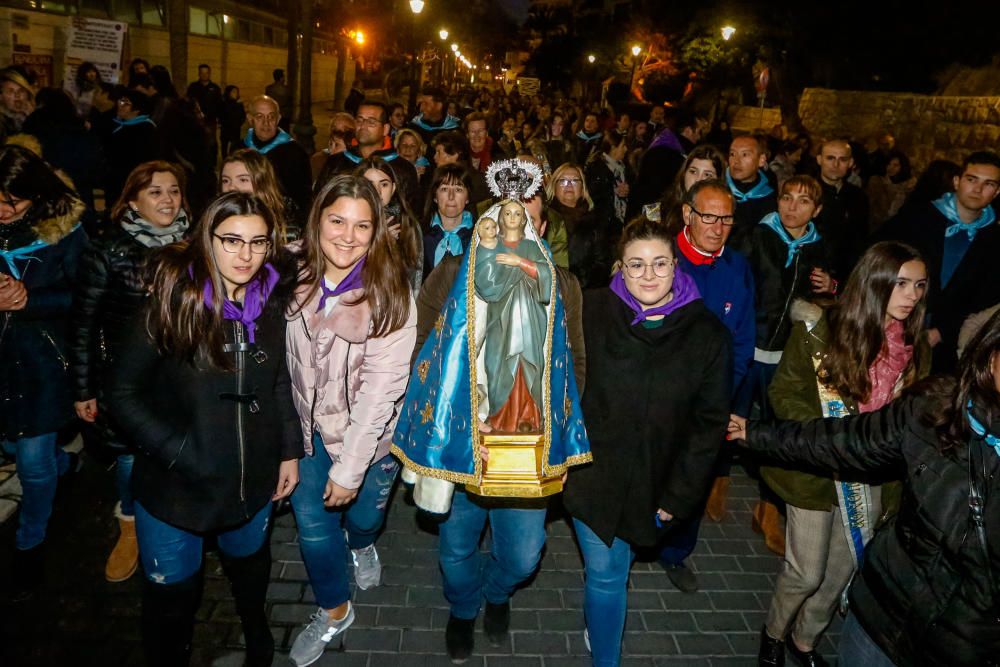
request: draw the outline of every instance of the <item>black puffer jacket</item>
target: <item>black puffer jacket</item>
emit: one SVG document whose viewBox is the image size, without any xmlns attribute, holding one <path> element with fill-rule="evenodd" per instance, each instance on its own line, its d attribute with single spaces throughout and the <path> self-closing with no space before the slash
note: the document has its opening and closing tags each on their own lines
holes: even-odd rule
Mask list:
<svg viewBox="0 0 1000 667">
<path fill-rule="evenodd" d="M 304 454 L 300 425 L 292 400 L 291 385 L 285 358 L 285 308 L 291 289 L 279 284 L 256 323 L 255 344 L 248 344 L 246 328 L 239 322 L 224 321 L 224 332 L 235 370 L 211 368 L 201 356 L 194 363 L 161 355 L 146 332 L 144 316 L 137 316 L 110 375 L 108 403 L 123 431 L 139 452 L 135 461 L 131 484 L 137 500 L 155 517 L 189 531 L 208 532 L 221 530 L 245 522 L 269 502 L 276 488 L 280 461 L 300 458 Z"/>
<path fill-rule="evenodd" d="M 108 372 L 117 357 L 125 338 L 130 331 L 131 320 L 140 309 L 147 295 L 143 277 L 146 259 L 154 249 L 144 247 L 118 225 L 113 225 L 104 235 L 91 241 L 81 256 L 74 295 L 68 352 L 73 390 L 76 401 L 98 399 L 98 433 L 107 442 L 121 442 L 108 414 L 104 393 Z"/>
<path fill-rule="evenodd" d="M 851 609 L 867 633 L 894 662 L 900 665 L 983 666 L 1000 664 L 1000 590 L 991 598 L 986 569 L 990 568 L 1000 583 L 1000 458 L 977 438 L 954 454 L 941 454 L 936 433 L 921 420 L 928 413 L 937 413 L 939 396 L 912 396 L 897 400 L 881 411 L 838 419 L 816 420 L 808 423 L 784 422 L 776 426 L 753 423 L 748 424 L 749 448 L 782 462 L 812 465 L 840 473 L 847 480 L 854 473 L 882 470 L 888 477 L 904 474 L 904 493 L 900 513 L 878 531 L 866 549 L 865 561 L 850 593 Z M 969 504 L 970 450 L 975 449 L 976 474 L 986 499 L 985 516 L 989 558 L 987 562 L 972 524 Z M 986 461 L 985 484 L 980 467 Z M 992 432 L 1000 431 L 1000 424 L 991 425 Z"/>
<path fill-rule="evenodd" d="M 0 313 L 0 438 L 11 440 L 57 431 L 72 422 L 74 416 L 65 351 L 68 319 L 78 258 L 88 239 L 79 222 L 85 210 L 84 202 L 74 199 L 65 215 L 43 219 L 33 216 L 30 209 L 20 221 L 0 226 L 0 250 L 11 251 L 40 240 L 48 244 L 30 252 L 30 259 L 26 257 L 12 259 L 27 291 L 27 301 L 24 309 Z M 0 273 L 12 274 L 7 261 L 0 261 Z"/>
</svg>

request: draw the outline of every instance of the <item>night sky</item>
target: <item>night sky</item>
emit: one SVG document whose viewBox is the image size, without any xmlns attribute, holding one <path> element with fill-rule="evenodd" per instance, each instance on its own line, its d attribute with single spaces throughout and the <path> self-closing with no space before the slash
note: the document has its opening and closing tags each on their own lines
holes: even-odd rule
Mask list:
<svg viewBox="0 0 1000 667">
<path fill-rule="evenodd" d="M 523 23 L 527 18 L 530 0 L 497 0 L 497 4 L 499 5 L 519 23 Z"/>
</svg>

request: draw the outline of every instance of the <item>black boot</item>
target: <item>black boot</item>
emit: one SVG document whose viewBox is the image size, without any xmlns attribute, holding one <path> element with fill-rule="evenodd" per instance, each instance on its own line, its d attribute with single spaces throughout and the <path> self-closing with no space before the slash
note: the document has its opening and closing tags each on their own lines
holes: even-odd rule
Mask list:
<svg viewBox="0 0 1000 667">
<path fill-rule="evenodd" d="M 502 604 L 494 604 L 487 601 L 485 606 L 484 621 L 484 630 L 488 640 L 492 646 L 496 647 L 501 645 L 508 634 L 510 619 L 510 600 Z"/>
<path fill-rule="evenodd" d="M 266 597 L 272 560 L 268 543 L 255 553 L 243 558 L 232 558 L 220 553 L 222 565 L 231 583 L 237 612 L 240 617 L 246 646 L 246 667 L 268 667 L 272 664 L 275 646 L 266 613 Z"/>
<path fill-rule="evenodd" d="M 44 543 L 26 550 L 14 549 L 13 562 L 13 575 L 11 583 L 9 598 L 10 602 L 15 603 L 22 602 L 32 598 L 41 585 L 43 577 Z"/>
<path fill-rule="evenodd" d="M 186 667 L 190 662 L 195 615 L 199 606 L 202 590 L 202 578 L 199 573 L 183 581 L 172 584 L 157 584 L 143 578 L 142 616 L 141 620 L 143 644 L 148 667 Z"/>
<path fill-rule="evenodd" d="M 453 664 L 461 664 L 467 661 L 472 654 L 474 646 L 475 619 L 460 619 L 450 614 L 446 628 L 446 645 L 448 656 Z"/>
<path fill-rule="evenodd" d="M 768 633 L 765 626 L 761 631 L 758 664 L 759 667 L 783 667 L 785 662 L 784 642 L 780 639 L 773 639 Z"/>
</svg>

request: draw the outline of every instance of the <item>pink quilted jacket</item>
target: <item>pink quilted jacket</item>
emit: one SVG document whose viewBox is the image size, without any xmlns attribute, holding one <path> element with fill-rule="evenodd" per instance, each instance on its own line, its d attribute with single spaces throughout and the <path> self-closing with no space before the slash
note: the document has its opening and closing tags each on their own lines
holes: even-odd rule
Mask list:
<svg viewBox="0 0 1000 667">
<path fill-rule="evenodd" d="M 416 338 L 416 307 L 411 297 L 408 319 L 404 327 L 384 337 L 370 338 L 370 309 L 367 302 L 347 306 L 359 297 L 361 289 L 343 293 L 328 317 L 317 311 L 319 300 L 318 293 L 298 312 L 290 316 L 287 332 L 287 361 L 292 380 L 294 404 L 300 417 L 306 453 L 312 455 L 312 434 L 319 433 L 333 463 L 328 476 L 338 485 L 348 489 L 359 489 L 369 465 L 388 454 L 401 403 L 408 383 L 411 358 Z"/>
</svg>

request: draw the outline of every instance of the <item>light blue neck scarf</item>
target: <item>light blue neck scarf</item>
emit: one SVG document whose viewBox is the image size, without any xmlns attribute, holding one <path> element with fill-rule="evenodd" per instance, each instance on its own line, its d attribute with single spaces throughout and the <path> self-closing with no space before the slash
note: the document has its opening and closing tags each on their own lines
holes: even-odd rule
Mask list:
<svg viewBox="0 0 1000 667">
<path fill-rule="evenodd" d="M 442 230 L 444 236 L 435 248 L 434 266 L 437 266 L 446 255 L 450 255 L 459 256 L 463 254 L 463 246 L 461 238 L 458 233 L 461 229 L 472 229 L 474 225 L 472 214 L 467 211 L 463 212 L 461 221 L 455 229 L 451 230 L 444 229 L 439 214 L 435 213 L 432 219 L 431 227 L 436 227 Z"/>
<path fill-rule="evenodd" d="M 155 122 L 147 115 L 141 114 L 131 119 L 123 119 L 116 117 L 113 120 L 117 126 L 112 132 L 113 135 L 120 131 L 123 127 L 143 124 L 147 123 L 156 127 Z"/>
<path fill-rule="evenodd" d="M 773 193 L 774 191 L 767 179 L 763 170 L 758 170 L 758 180 L 752 189 L 745 193 L 740 190 L 732 178 L 728 168 L 725 175 L 726 181 L 736 201 L 741 204 L 753 199 L 758 199 L 763 198 Z"/>
<path fill-rule="evenodd" d="M 988 432 L 985 426 L 973 416 L 972 412 L 973 404 L 971 400 L 967 403 L 967 417 L 969 421 L 970 427 L 976 435 L 984 439 L 986 444 L 994 448 L 998 456 L 1000 456 L 1000 437 Z"/>
<path fill-rule="evenodd" d="M 262 147 L 257 147 L 254 141 L 254 135 L 252 127 L 247 132 L 244 142 L 245 146 L 265 155 L 270 151 L 279 146 L 294 141 L 288 133 L 281 129 L 279 129 L 275 137 L 269 142 Z"/>
<path fill-rule="evenodd" d="M 802 246 L 817 242 L 822 238 L 816 230 L 814 223 L 811 220 L 806 227 L 806 233 L 798 239 L 793 239 L 781 223 L 780 218 L 777 212 L 773 212 L 761 219 L 760 224 L 772 229 L 787 246 L 787 252 L 785 268 L 789 267 L 793 262 L 795 257 L 800 251 Z"/>
<path fill-rule="evenodd" d="M 992 224 L 996 218 L 995 213 L 991 205 L 986 206 L 978 217 L 972 223 L 966 223 L 961 220 L 957 209 L 955 193 L 947 193 L 932 203 L 946 219 L 952 223 L 945 231 L 945 237 L 949 238 L 963 231 L 967 234 L 969 242 L 973 241 L 978 231 Z"/>
</svg>

